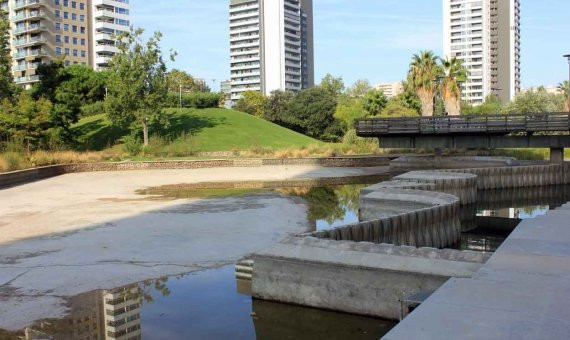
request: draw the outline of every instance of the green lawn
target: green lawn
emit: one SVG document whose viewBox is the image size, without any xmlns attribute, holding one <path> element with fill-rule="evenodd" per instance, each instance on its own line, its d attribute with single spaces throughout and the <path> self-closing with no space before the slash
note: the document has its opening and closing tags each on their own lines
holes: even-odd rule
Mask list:
<svg viewBox="0 0 570 340">
<path fill-rule="evenodd" d="M 277 149 L 291 147 L 302 147 L 314 144 L 320 144 L 319 141 L 248 114 L 232 110 L 216 108 L 208 109 L 169 109 L 168 113 L 170 117 L 170 127 L 165 131 L 150 130 L 151 135 L 158 133 L 162 136 L 173 139 L 184 134 L 190 134 L 195 147 L 198 151 L 214 151 L 245 150 L 254 147 L 265 147 Z M 73 127 L 78 133 L 81 150 L 101 150 L 119 143 L 121 137 L 128 133 L 112 126 L 104 115 L 97 115 L 83 119 Z"/>
</svg>

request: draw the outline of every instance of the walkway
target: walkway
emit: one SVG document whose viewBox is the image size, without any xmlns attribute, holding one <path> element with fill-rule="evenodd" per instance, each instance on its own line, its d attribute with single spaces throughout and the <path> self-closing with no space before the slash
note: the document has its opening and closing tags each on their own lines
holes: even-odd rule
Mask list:
<svg viewBox="0 0 570 340">
<path fill-rule="evenodd" d="M 430 339 L 530 339 L 534 340 L 549 339 L 569 339 L 570 333 L 570 202 L 560 208 L 540 217 L 523 221 L 490 259 L 472 279 L 452 279 L 447 282 L 401 323 L 383 338 L 387 340 Z"/>
</svg>

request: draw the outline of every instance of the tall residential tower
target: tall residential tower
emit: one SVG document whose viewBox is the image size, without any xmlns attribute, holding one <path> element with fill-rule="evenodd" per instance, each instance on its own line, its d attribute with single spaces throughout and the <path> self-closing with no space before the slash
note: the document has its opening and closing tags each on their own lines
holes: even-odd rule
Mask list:
<svg viewBox="0 0 570 340">
<path fill-rule="evenodd" d="M 463 86 L 463 99 L 475 105 L 482 104 L 487 96 L 493 94 L 497 95 L 503 103 L 511 101 L 520 90 L 520 0 L 443 0 L 443 10 L 444 54 L 448 57 L 456 57 L 462 60 L 469 72 L 468 80 Z"/>
<path fill-rule="evenodd" d="M 313 18 L 312 13 L 312 0 L 230 0 L 230 21 L 231 99 L 234 103 L 241 97 L 241 93 L 248 90 L 255 91 L 268 95 L 275 90 L 297 91 L 314 86 Z"/>
<path fill-rule="evenodd" d="M 17 84 L 28 86 L 39 80 L 36 71 L 39 64 L 49 62 L 58 58 L 63 58 L 66 65 L 79 64 L 88 65 L 96 69 L 105 68 L 108 57 L 117 52 L 114 39 L 110 36 L 128 30 L 129 24 L 129 0 L 0 0 L 0 6 L 7 15 L 11 25 L 11 43 L 14 79 Z"/>
</svg>

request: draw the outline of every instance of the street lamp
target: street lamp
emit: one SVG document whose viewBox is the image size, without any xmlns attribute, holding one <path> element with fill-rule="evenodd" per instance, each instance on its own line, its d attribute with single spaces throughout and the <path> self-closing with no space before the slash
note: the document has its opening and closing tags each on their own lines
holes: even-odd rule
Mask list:
<svg viewBox="0 0 570 340">
<path fill-rule="evenodd" d="M 568 97 L 568 101 L 570 104 L 570 54 L 566 54 L 562 56 L 567 59 L 568 59 L 568 93 L 566 94 Z"/>
</svg>

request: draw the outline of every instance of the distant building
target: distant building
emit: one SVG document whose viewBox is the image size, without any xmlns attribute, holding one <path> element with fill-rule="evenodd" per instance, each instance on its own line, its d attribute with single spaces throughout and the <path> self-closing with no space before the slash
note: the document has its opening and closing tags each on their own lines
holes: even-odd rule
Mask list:
<svg viewBox="0 0 570 340">
<path fill-rule="evenodd" d="M 562 91 L 556 86 L 536 86 L 532 87 L 526 88 L 521 89 L 521 93 L 531 92 L 535 92 L 539 90 L 543 90 L 551 94 L 562 94 Z"/>
<path fill-rule="evenodd" d="M 391 83 L 380 83 L 376 85 L 376 89 L 381 90 L 382 90 L 387 97 L 390 98 L 394 97 L 404 92 L 403 82 L 393 82 Z"/>
<path fill-rule="evenodd" d="M 314 86 L 313 18 L 312 0 L 230 0 L 230 17 L 231 101 L 236 102 L 244 91 L 258 91 L 266 95 L 275 90 L 297 91 Z"/>
<path fill-rule="evenodd" d="M 0 8 L 7 13 L 11 28 L 10 33 L 11 48 L 13 63 L 12 72 L 16 83 L 28 88 L 40 79 L 35 71 L 40 64 L 47 63 L 59 58 L 63 58 L 66 65 L 80 64 L 90 66 L 97 70 L 104 69 L 108 66 L 109 59 L 118 51 L 113 35 L 129 30 L 129 0 L 121 0 L 0 0 Z"/>
<path fill-rule="evenodd" d="M 521 86 L 520 51 L 520 0 L 443 0 L 443 12 L 444 54 L 448 57 L 456 57 L 462 60 L 469 72 L 468 80 L 462 87 L 462 99 L 474 105 L 482 104 L 487 96 L 495 93 L 503 103 L 511 101 L 520 90 Z"/>
<path fill-rule="evenodd" d="M 224 105 L 227 109 L 232 107 L 231 94 L 231 81 L 229 80 L 225 80 L 227 81 L 222 81 L 220 84 L 220 90 L 224 95 Z"/>
</svg>

